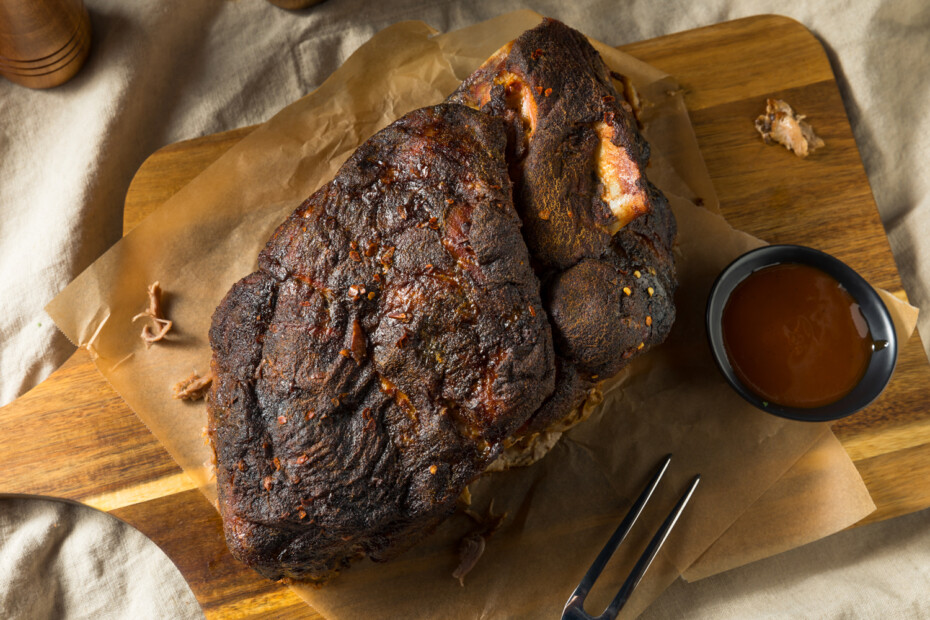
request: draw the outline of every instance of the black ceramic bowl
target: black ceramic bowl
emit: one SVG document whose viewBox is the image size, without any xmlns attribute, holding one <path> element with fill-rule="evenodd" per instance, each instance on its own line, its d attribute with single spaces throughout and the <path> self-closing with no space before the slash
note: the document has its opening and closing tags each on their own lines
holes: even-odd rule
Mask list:
<svg viewBox="0 0 930 620">
<path fill-rule="evenodd" d="M 761 410 L 789 419 L 805 421 L 829 421 L 847 416 L 867 406 L 882 392 L 892 375 L 897 359 L 897 341 L 893 323 L 888 311 L 874 289 L 852 269 L 838 259 L 812 248 L 792 245 L 773 245 L 756 249 L 740 256 L 721 272 L 711 289 L 706 310 L 706 329 L 715 361 L 728 382 L 743 398 Z M 887 344 L 873 352 L 863 377 L 851 391 L 839 400 L 824 406 L 813 408 L 788 407 L 765 401 L 750 390 L 738 379 L 730 363 L 724 347 L 721 320 L 728 298 L 739 283 L 756 270 L 783 263 L 805 264 L 819 269 L 836 279 L 858 304 L 870 330 L 873 341 Z"/>
</svg>

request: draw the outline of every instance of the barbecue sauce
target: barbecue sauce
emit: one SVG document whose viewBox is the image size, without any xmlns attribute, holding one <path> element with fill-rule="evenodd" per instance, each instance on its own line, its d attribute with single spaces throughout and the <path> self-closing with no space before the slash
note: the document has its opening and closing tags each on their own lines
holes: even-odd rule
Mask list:
<svg viewBox="0 0 930 620">
<path fill-rule="evenodd" d="M 731 365 L 741 382 L 765 401 L 795 408 L 815 408 L 835 402 L 850 392 L 864 375 L 873 349 L 871 334 L 856 301 L 836 280 L 821 270 L 802 264 L 780 264 L 758 270 L 741 282 L 731 294 L 724 309 L 722 320 L 724 346 Z"/>
</svg>

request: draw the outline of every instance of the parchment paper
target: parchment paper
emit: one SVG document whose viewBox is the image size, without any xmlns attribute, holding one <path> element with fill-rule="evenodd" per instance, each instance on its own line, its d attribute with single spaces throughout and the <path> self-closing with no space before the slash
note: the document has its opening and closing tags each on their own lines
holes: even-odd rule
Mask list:
<svg viewBox="0 0 930 620">
<path fill-rule="evenodd" d="M 838 519 L 846 515 L 849 526 L 857 521 L 857 512 L 872 505 L 866 514 L 875 508 L 864 485 L 855 483 L 861 479 L 851 460 L 836 458 L 835 454 L 845 453 L 840 443 L 829 429 L 825 429 L 820 438 L 798 462 L 762 496 L 693 564 L 682 575 L 687 581 L 694 581 L 760 559 L 779 553 L 826 536 L 845 526 Z M 818 502 L 805 501 L 814 488 L 818 493 Z M 823 504 L 830 506 L 829 510 L 823 510 Z"/>
<path fill-rule="evenodd" d="M 597 44 L 610 68 L 630 76 L 648 101 L 647 134 L 655 153 L 649 176 L 667 193 L 680 225 L 678 319 L 668 342 L 620 374 L 593 417 L 568 433 L 544 459 L 533 467 L 485 476 L 472 485 L 475 510 L 482 511 L 494 500 L 494 512 L 507 511 L 509 516 L 462 589 L 450 575 L 457 563 L 456 543 L 472 526 L 466 518 L 452 517 L 424 542 L 387 564 L 358 563 L 331 584 L 319 589 L 297 588 L 301 596 L 328 617 L 554 617 L 663 454 L 675 453 L 671 468 L 643 520 L 656 525 L 695 473 L 704 477 L 693 502 L 624 613 L 635 615 L 690 566 L 760 498 L 782 508 L 804 503 L 823 516 L 817 536 L 837 530 L 872 510 L 871 501 L 835 504 L 822 498 L 817 480 L 798 478 L 789 496 L 765 493 L 829 432 L 825 425 L 784 421 L 753 409 L 728 388 L 714 367 L 704 338 L 703 311 L 707 291 L 716 274 L 737 255 L 763 242 L 731 229 L 716 212 L 717 203 L 674 80 L 610 47 Z M 210 354 L 206 335 L 214 308 L 232 283 L 255 268 L 257 254 L 278 223 L 318 186 L 330 179 L 349 153 L 368 136 L 411 109 L 441 101 L 493 51 L 539 21 L 539 16 L 525 10 L 439 37 L 425 24 L 410 21 L 387 28 L 362 47 L 320 88 L 284 110 L 231 149 L 71 283 L 46 309 L 74 343 L 92 342 L 98 368 L 208 496 L 216 498 L 204 442 L 205 406 L 171 399 L 171 386 L 194 370 L 207 372 Z M 166 293 L 166 313 L 176 324 L 166 341 L 145 349 L 130 318 L 146 306 L 145 286 L 158 279 Z M 642 526 L 604 573 L 588 604 L 595 613 L 609 600 L 653 529 Z M 850 465 L 844 451 L 837 443 L 824 449 L 813 479 Z M 788 544 L 811 539 L 804 522 L 797 522 L 779 537 Z M 845 492 L 861 499 L 862 481 L 842 478 Z M 729 558 L 759 556 L 751 547 L 726 551 Z"/>
</svg>

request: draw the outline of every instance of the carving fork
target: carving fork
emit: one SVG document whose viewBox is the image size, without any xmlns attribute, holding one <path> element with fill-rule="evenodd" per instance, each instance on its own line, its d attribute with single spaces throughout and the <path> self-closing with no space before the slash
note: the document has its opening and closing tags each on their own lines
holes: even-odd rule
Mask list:
<svg viewBox="0 0 930 620">
<path fill-rule="evenodd" d="M 584 609 L 584 601 L 591 588 L 616 550 L 629 533 L 661 479 L 669 465 L 672 455 L 666 455 L 658 471 L 631 508 L 599 554 L 577 587 L 569 598 L 563 610 L 562 620 L 614 620 L 639 583 L 667 538 L 694 492 L 700 480 L 700 474 L 695 476 L 687 489 L 650 542 L 616 595 L 610 604 L 602 614 L 596 617 L 589 615 Z"/>
</svg>

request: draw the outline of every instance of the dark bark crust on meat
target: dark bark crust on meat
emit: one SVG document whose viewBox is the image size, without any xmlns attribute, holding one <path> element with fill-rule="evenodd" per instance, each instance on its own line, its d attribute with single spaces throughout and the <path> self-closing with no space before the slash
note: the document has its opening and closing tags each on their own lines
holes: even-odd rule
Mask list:
<svg viewBox="0 0 930 620">
<path fill-rule="evenodd" d="M 209 421 L 217 453 L 218 485 L 228 544 L 236 556 L 269 577 L 323 578 L 355 556 L 383 557 L 410 543 L 452 511 L 460 491 L 498 455 L 502 440 L 519 428 L 553 390 L 554 366 L 551 337 L 513 203 L 503 152 L 505 144 L 501 122 L 463 106 L 446 104 L 414 111 L 367 141 L 345 164 L 334 181 L 320 189 L 280 226 L 259 258 L 259 270 L 236 284 L 217 310 L 211 332 L 217 387 Z"/>
<path fill-rule="evenodd" d="M 589 388 L 665 337 L 674 319 L 675 274 L 671 251 L 676 226 L 664 198 L 644 177 L 649 150 L 613 87 L 606 67 L 581 34 L 548 20 L 494 56 L 444 104 L 411 112 L 361 145 L 330 183 L 316 192 L 279 227 L 259 257 L 259 270 L 236 283 L 216 310 L 210 333 L 214 377 L 208 427 L 216 455 L 219 501 L 227 542 L 235 556 L 267 577 L 323 581 L 357 557 L 385 560 L 415 543 L 453 511 L 458 494 L 513 440 L 546 429 L 580 404 Z M 596 170 L 603 134 L 633 162 L 635 187 L 646 210 L 617 232 L 610 229 L 612 215 Z"/>
</svg>

